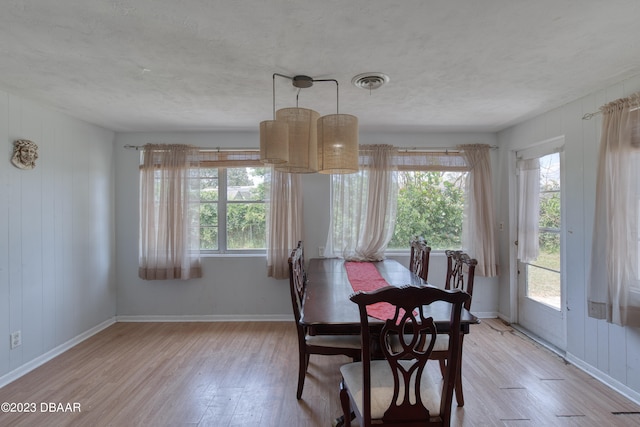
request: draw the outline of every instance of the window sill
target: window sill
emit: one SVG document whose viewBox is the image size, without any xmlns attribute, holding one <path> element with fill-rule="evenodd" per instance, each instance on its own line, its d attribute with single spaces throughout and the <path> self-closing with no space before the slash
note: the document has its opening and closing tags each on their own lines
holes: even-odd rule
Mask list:
<svg viewBox="0 0 640 427">
<path fill-rule="evenodd" d="M 267 254 L 263 253 L 201 253 L 201 258 L 261 258 L 265 259 Z"/>
</svg>

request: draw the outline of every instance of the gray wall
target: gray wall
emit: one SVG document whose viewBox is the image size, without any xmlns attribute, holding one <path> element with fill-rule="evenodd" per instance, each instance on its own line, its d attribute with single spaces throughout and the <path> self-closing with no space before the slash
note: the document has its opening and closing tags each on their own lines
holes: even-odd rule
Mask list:
<svg viewBox="0 0 640 427">
<path fill-rule="evenodd" d="M 119 133 L 115 143 L 117 204 L 116 211 L 117 237 L 117 251 L 118 315 L 120 319 L 221 319 L 236 318 L 287 319 L 292 316 L 287 281 L 267 278 L 265 256 L 218 256 L 203 259 L 204 277 L 196 280 L 155 282 L 142 280 L 137 277 L 138 223 L 138 175 L 139 153 L 123 147 L 128 144 L 141 145 L 151 142 L 160 143 L 184 143 L 204 147 L 246 148 L 259 146 L 258 132 L 212 133 Z M 304 201 L 304 239 L 307 258 L 318 256 L 318 248 L 325 245 L 329 222 L 330 177 L 322 174 L 303 175 Z M 390 143 L 401 147 L 451 147 L 464 143 L 485 143 L 495 145 L 495 134 L 424 134 L 368 135 L 364 133 L 359 136 L 362 144 Z M 498 311 L 498 279 L 478 278 L 474 298 L 474 311 L 494 317 Z M 436 283 L 445 276 L 444 257 L 435 254 L 433 258 L 431 279 Z M 404 264 L 408 264 L 408 254 L 396 257 Z"/>
<path fill-rule="evenodd" d="M 0 138 L 3 144 L 3 158 L 0 165 L 0 385 L 21 373 L 21 369 L 64 350 L 93 330 L 115 320 L 116 309 L 113 168 L 113 147 L 114 133 L 55 112 L 30 101 L 0 91 Z M 10 163 L 15 139 L 30 139 L 39 146 L 39 157 L 34 170 L 20 170 Z M 9 334 L 19 330 L 22 334 L 22 345 L 14 349 L 9 347 Z"/>
</svg>

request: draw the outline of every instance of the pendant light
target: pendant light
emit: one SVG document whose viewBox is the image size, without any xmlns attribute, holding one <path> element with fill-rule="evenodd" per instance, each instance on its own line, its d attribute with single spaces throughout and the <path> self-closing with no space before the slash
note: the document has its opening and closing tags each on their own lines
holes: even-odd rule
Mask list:
<svg viewBox="0 0 640 427">
<path fill-rule="evenodd" d="M 276 165 L 276 170 L 285 172 L 296 173 L 313 173 L 318 171 L 318 165 L 317 158 L 318 154 L 317 135 L 317 122 L 319 117 L 319 113 L 311 109 L 297 108 L 287 108 L 281 109 L 276 112 L 276 122 L 282 122 L 287 124 L 288 130 L 289 147 L 288 154 L 288 162 Z"/>
<path fill-rule="evenodd" d="M 275 164 L 276 170 L 293 173 L 309 173 L 318 172 L 328 174 L 340 174 L 358 172 L 358 119 L 351 115 L 339 114 L 339 96 L 337 79 L 313 79 L 307 76 L 299 75 L 292 77 L 273 73 L 273 100 L 274 120 L 264 121 L 260 124 L 260 140 L 261 162 Z M 313 110 L 299 107 L 285 108 L 275 111 L 275 76 L 291 79 L 293 85 L 299 89 L 311 87 L 314 82 L 334 82 L 336 86 L 336 114 L 319 117 L 319 113 Z"/>
<path fill-rule="evenodd" d="M 279 164 L 288 162 L 289 158 L 289 145 L 288 126 L 286 122 L 276 120 L 275 103 L 275 76 L 274 74 L 272 91 L 273 93 L 273 120 L 262 121 L 260 124 L 260 159 L 263 163 L 274 164 Z"/>
<path fill-rule="evenodd" d="M 339 114 L 339 100 L 338 83 L 336 80 L 336 114 L 327 115 L 320 118 L 318 122 L 318 168 L 320 173 L 329 174 L 346 174 L 358 172 L 358 120 L 356 116 L 345 114 Z"/>
</svg>

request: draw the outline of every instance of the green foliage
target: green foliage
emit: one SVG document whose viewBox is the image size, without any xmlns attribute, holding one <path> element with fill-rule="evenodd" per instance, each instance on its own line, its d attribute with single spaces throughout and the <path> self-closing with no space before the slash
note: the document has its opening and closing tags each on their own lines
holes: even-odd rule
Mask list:
<svg viewBox="0 0 640 427">
<path fill-rule="evenodd" d="M 410 239 L 417 235 L 423 236 L 433 249 L 453 249 L 461 247 L 462 224 L 464 211 L 464 174 L 447 172 L 401 172 L 399 176 L 399 189 L 397 207 L 397 217 L 394 235 L 388 248 L 408 248 Z"/>
<path fill-rule="evenodd" d="M 559 186 L 558 182 L 553 180 L 544 184 L 540 196 L 539 226 L 541 230 L 539 234 L 539 240 L 540 250 L 551 253 L 559 253 L 560 247 L 559 233 L 553 233 L 545 232 L 541 229 L 559 230 L 561 223 L 561 208 Z"/>
<path fill-rule="evenodd" d="M 227 206 L 227 247 L 230 249 L 247 249 L 266 248 L 266 208 L 264 203 L 229 203 Z"/>
<path fill-rule="evenodd" d="M 253 185 L 253 181 L 249 178 L 248 168 L 228 168 L 227 171 L 227 186 L 249 186 Z"/>
<path fill-rule="evenodd" d="M 255 184 L 253 178 L 263 178 L 266 173 L 267 168 L 227 168 L 226 173 L 227 190 L 226 219 L 226 225 L 227 249 L 258 249 L 266 247 L 266 207 L 265 202 L 266 186 L 263 181 Z M 215 250 L 219 249 L 218 244 L 219 209 L 218 198 L 218 170 L 214 168 L 209 170 L 201 176 L 200 209 L 200 223 L 201 249 Z"/>
</svg>

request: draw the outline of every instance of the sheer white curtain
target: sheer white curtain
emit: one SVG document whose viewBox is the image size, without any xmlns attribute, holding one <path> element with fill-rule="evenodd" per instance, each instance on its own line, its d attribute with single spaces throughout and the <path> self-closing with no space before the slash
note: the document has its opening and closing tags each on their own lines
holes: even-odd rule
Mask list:
<svg viewBox="0 0 640 427">
<path fill-rule="evenodd" d="M 627 98 L 618 100 L 605 105 L 601 109 L 603 119 L 597 178 L 594 230 L 588 293 L 589 316 L 620 325 L 640 326 L 640 312 L 639 249 L 640 237 L 639 233 L 640 169 L 640 92 Z"/>
<path fill-rule="evenodd" d="M 186 279 L 202 277 L 199 249 L 199 182 L 198 178 L 199 152 L 196 147 L 184 145 L 160 145 L 146 144 L 143 149 L 143 163 L 140 168 L 140 227 L 139 250 L 139 276 L 144 279 L 151 280 Z"/>
<path fill-rule="evenodd" d="M 271 167 L 267 222 L 267 276 L 279 279 L 289 278 L 288 260 L 291 250 L 297 246 L 298 241 L 303 240 L 303 212 L 301 175 L 277 171 Z"/>
<path fill-rule="evenodd" d="M 475 258 L 478 262 L 475 272 L 481 276 L 492 277 L 498 275 L 495 243 L 493 197 L 490 157 L 490 146 L 483 144 L 460 145 L 459 148 L 468 163 L 469 171 L 467 178 L 467 191 L 466 210 L 467 214 L 463 224 L 463 233 L 462 242 L 471 257 Z"/>
<path fill-rule="evenodd" d="M 384 252 L 393 235 L 396 216 L 397 189 L 397 176 L 393 162 L 397 151 L 392 145 L 361 145 L 359 150 L 360 168 L 358 174 L 332 175 L 332 205 L 333 211 L 325 254 L 329 256 L 339 253 L 345 260 L 378 261 L 384 259 Z"/>
<path fill-rule="evenodd" d="M 539 221 L 540 199 L 540 163 L 538 158 L 532 159 L 522 159 L 517 162 L 519 182 L 518 241 L 518 258 L 523 262 L 528 262 L 536 260 L 539 254 Z"/>
</svg>

